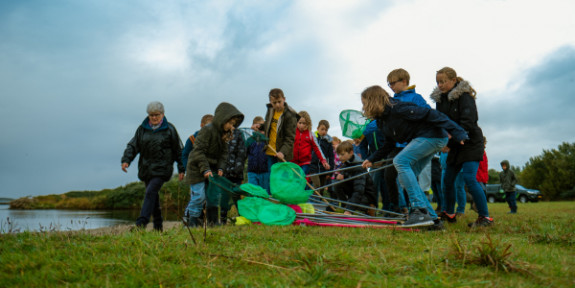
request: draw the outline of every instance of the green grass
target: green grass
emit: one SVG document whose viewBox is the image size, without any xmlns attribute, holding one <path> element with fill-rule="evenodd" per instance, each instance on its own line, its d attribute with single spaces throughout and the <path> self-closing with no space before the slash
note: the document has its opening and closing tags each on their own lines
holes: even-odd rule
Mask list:
<svg viewBox="0 0 575 288">
<path fill-rule="evenodd" d="M 86 232 L 0 234 L 0 287 L 43 287 L 47 286 L 68 287 L 575 287 L 575 202 L 545 202 L 540 203 L 519 204 L 519 214 L 508 216 L 506 205 L 502 203 L 490 204 L 490 211 L 495 220 L 495 227 L 470 231 L 466 224 L 475 218 L 475 212 L 469 211 L 467 217 L 439 232 L 409 232 L 387 229 L 366 229 L 310 227 L 230 226 L 208 229 L 207 238 L 203 242 L 203 230 L 194 229 L 193 233 L 198 244 L 194 245 L 187 230 L 183 228 L 172 229 L 161 234 L 153 232 L 128 232 L 117 235 L 96 236 Z"/>
</svg>

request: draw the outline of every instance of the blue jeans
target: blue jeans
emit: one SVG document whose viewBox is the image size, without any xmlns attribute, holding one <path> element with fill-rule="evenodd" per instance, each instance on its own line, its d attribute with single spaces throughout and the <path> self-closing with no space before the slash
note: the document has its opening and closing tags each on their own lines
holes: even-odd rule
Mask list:
<svg viewBox="0 0 575 288">
<path fill-rule="evenodd" d="M 248 178 L 248 183 L 255 185 L 257 185 L 267 190 L 268 194 L 270 194 L 269 185 L 269 176 L 270 176 L 269 172 L 259 173 L 251 172 L 247 172 Z"/>
<path fill-rule="evenodd" d="M 159 191 L 164 183 L 165 182 L 162 178 L 158 177 L 154 177 L 149 180 L 145 183 L 146 188 L 144 201 L 141 209 L 140 216 L 137 218 L 136 225 L 141 227 L 145 227 L 149 222 L 152 215 L 154 217 L 153 221 L 154 229 L 158 230 L 162 230 L 163 217 L 162 219 L 160 204 L 159 195 Z"/>
<path fill-rule="evenodd" d="M 462 171 L 460 171 L 457 175 L 454 185 L 455 185 L 455 191 L 457 207 L 456 212 L 459 213 L 464 214 L 465 212 L 465 207 L 467 203 L 467 197 L 465 189 L 465 184 Z"/>
<path fill-rule="evenodd" d="M 203 209 L 204 204 L 206 200 L 205 182 L 203 180 L 202 182 L 191 184 L 191 195 L 189 203 L 186 209 L 187 216 L 195 217 L 199 217 Z"/>
<path fill-rule="evenodd" d="M 458 173 L 461 171 L 463 179 L 468 188 L 471 195 L 477 207 L 479 216 L 489 217 L 486 198 L 484 193 L 476 178 L 476 174 L 479 166 L 479 161 L 469 161 L 458 165 L 447 164 L 444 182 L 445 186 L 446 210 L 447 214 L 455 214 L 455 208 L 456 197 L 455 192 L 455 181 Z"/>
<path fill-rule="evenodd" d="M 438 218 L 428 199 L 418 184 L 417 177 L 420 173 L 431 160 L 435 153 L 441 150 L 448 143 L 448 138 L 429 138 L 419 137 L 412 140 L 398 155 L 394 157 L 393 163 L 397 170 L 398 174 L 398 178 L 401 184 L 408 193 L 411 208 L 425 208 L 433 219 Z"/>
</svg>

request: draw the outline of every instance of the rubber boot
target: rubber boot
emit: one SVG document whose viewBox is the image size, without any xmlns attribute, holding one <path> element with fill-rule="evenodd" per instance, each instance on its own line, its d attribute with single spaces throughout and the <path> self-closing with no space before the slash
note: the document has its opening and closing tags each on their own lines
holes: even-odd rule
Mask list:
<svg viewBox="0 0 575 288">
<path fill-rule="evenodd" d="M 228 211 L 222 210 L 220 213 L 220 224 L 222 225 L 226 225 L 227 223 L 227 219 L 228 221 L 227 217 Z"/>
<path fill-rule="evenodd" d="M 215 226 L 219 226 L 219 218 L 218 207 L 209 207 L 205 210 L 207 210 L 207 224 L 212 227 Z"/>
<path fill-rule="evenodd" d="M 189 216 L 186 225 L 189 227 L 200 227 L 202 226 L 200 221 L 198 217 L 195 217 Z"/>
</svg>

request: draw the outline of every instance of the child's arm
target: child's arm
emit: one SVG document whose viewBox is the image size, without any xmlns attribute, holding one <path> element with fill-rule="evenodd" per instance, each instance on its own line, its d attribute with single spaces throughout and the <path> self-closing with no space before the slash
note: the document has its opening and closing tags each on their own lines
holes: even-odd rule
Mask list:
<svg viewBox="0 0 575 288">
<path fill-rule="evenodd" d="M 311 131 L 307 131 L 310 133 L 310 139 L 312 148 L 317 156 L 324 167 L 324 168 L 329 170 L 330 168 L 325 156 L 322 152 L 316 137 L 315 137 Z"/>
<path fill-rule="evenodd" d="M 190 166 L 193 162 L 193 164 L 198 166 L 200 171 L 204 176 L 212 172 L 206 155 L 208 151 L 210 145 L 211 139 L 208 126 L 206 126 L 201 129 L 196 138 L 194 145 L 195 146 L 190 155 L 191 162 L 189 160 Z"/>
</svg>

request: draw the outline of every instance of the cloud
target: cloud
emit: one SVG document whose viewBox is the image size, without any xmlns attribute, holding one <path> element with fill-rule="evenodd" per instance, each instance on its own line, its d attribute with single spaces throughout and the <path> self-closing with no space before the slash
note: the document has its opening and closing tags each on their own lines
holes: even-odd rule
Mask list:
<svg viewBox="0 0 575 288">
<path fill-rule="evenodd" d="M 575 114 L 575 108 L 572 104 L 572 95 L 575 90 L 575 46 L 563 46 L 545 57 L 536 65 L 527 69 L 509 84 L 507 88 L 493 93 L 482 98 L 478 94 L 478 104 L 480 111 L 480 123 L 489 142 L 488 151 L 494 151 L 490 157 L 497 159 L 489 168 L 498 168 L 498 164 L 501 160 L 511 158 L 513 165 L 522 166 L 532 157 L 541 154 L 543 149 L 554 149 L 563 142 L 575 142 Z"/>
</svg>

